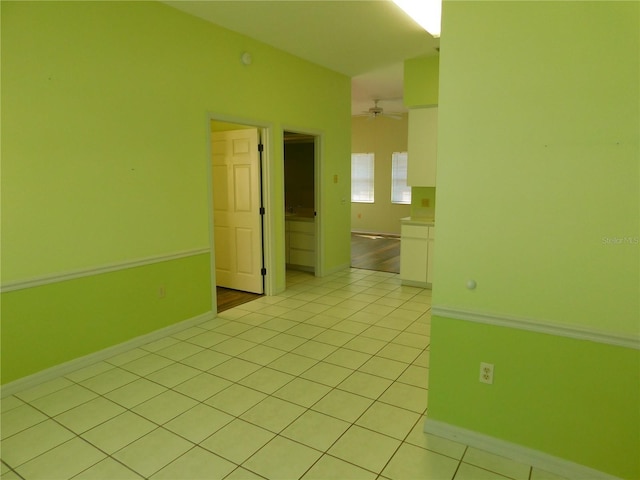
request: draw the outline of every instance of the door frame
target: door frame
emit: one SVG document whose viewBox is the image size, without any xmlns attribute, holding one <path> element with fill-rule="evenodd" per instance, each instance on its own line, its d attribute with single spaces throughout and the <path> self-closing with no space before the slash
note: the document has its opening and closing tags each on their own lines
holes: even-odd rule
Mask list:
<svg viewBox="0 0 640 480">
<path fill-rule="evenodd" d="M 208 204 L 210 266 L 212 312 L 217 316 L 217 308 L 215 248 L 212 164 L 212 132 L 211 125 L 212 121 L 242 125 L 257 129 L 260 141 L 263 145 L 263 151 L 260 159 L 262 199 L 265 212 L 262 224 L 262 236 L 263 262 L 267 272 L 264 279 L 264 295 L 275 295 L 276 286 L 275 251 L 275 235 L 273 225 L 274 220 L 272 207 L 273 183 L 273 168 L 269 160 L 273 155 L 271 140 L 272 124 L 262 121 L 253 120 L 245 118 L 208 112 L 206 120 L 207 156 L 206 161 Z"/>
<path fill-rule="evenodd" d="M 285 131 L 295 133 L 307 135 L 314 137 L 314 209 L 316 213 L 315 218 L 315 264 L 314 273 L 316 277 L 320 277 L 324 276 L 324 245 L 323 241 L 324 235 L 323 223 L 322 192 L 323 164 L 324 132 L 320 130 L 306 128 L 287 125 L 282 125 L 282 138 Z"/>
</svg>

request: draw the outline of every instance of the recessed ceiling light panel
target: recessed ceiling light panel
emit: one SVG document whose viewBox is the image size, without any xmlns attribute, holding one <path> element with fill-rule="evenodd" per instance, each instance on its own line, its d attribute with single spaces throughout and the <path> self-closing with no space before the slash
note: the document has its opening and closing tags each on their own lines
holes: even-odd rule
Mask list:
<svg viewBox="0 0 640 480">
<path fill-rule="evenodd" d="M 399 7 L 424 29 L 428 32 L 435 38 L 439 38 L 441 31 L 441 15 L 442 5 L 441 0 L 392 0 Z"/>
</svg>

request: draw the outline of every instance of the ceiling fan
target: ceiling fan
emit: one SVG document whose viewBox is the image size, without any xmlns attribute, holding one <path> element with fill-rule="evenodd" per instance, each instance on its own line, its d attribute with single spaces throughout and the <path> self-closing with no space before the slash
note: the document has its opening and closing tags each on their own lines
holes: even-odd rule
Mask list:
<svg viewBox="0 0 640 480">
<path fill-rule="evenodd" d="M 364 111 L 362 116 L 366 115 L 370 120 L 380 117 L 384 117 L 391 118 L 399 121 L 402 117 L 399 113 L 392 113 L 390 114 L 384 113 L 384 109 L 377 104 L 381 101 L 377 98 L 374 102 L 374 106 L 368 109 L 368 111 Z"/>
</svg>

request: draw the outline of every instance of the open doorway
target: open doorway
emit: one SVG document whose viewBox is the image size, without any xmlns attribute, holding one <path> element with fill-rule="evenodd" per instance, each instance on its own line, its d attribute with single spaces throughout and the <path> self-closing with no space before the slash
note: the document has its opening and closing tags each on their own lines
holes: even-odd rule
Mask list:
<svg viewBox="0 0 640 480">
<path fill-rule="evenodd" d="M 287 271 L 296 270 L 310 272 L 317 275 L 319 245 L 318 247 L 316 196 L 317 198 L 316 175 L 318 159 L 318 137 L 311 134 L 285 130 L 283 133 L 285 222 L 285 257 Z"/>
<path fill-rule="evenodd" d="M 212 272 L 216 287 L 216 306 L 218 311 L 233 307 L 261 296 L 265 290 L 264 222 L 262 166 L 262 151 L 261 130 L 255 126 L 237 124 L 211 120 L 211 149 L 212 233 L 213 237 Z"/>
</svg>

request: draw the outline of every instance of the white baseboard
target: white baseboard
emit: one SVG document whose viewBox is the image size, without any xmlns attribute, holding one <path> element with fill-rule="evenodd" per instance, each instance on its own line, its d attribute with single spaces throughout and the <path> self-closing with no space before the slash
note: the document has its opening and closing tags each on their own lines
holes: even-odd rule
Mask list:
<svg viewBox="0 0 640 480">
<path fill-rule="evenodd" d="M 424 425 L 424 432 L 438 436 L 523 463 L 560 476 L 568 479 L 583 480 L 620 480 L 619 478 L 603 472 L 533 449 L 449 424 L 427 418 Z"/>
<path fill-rule="evenodd" d="M 210 311 L 203 314 L 134 338 L 124 342 L 72 360 L 19 379 L 1 386 L 0 397 L 6 397 L 48 381 L 104 360 L 119 354 L 181 331 L 212 319 L 217 315 Z"/>
</svg>

